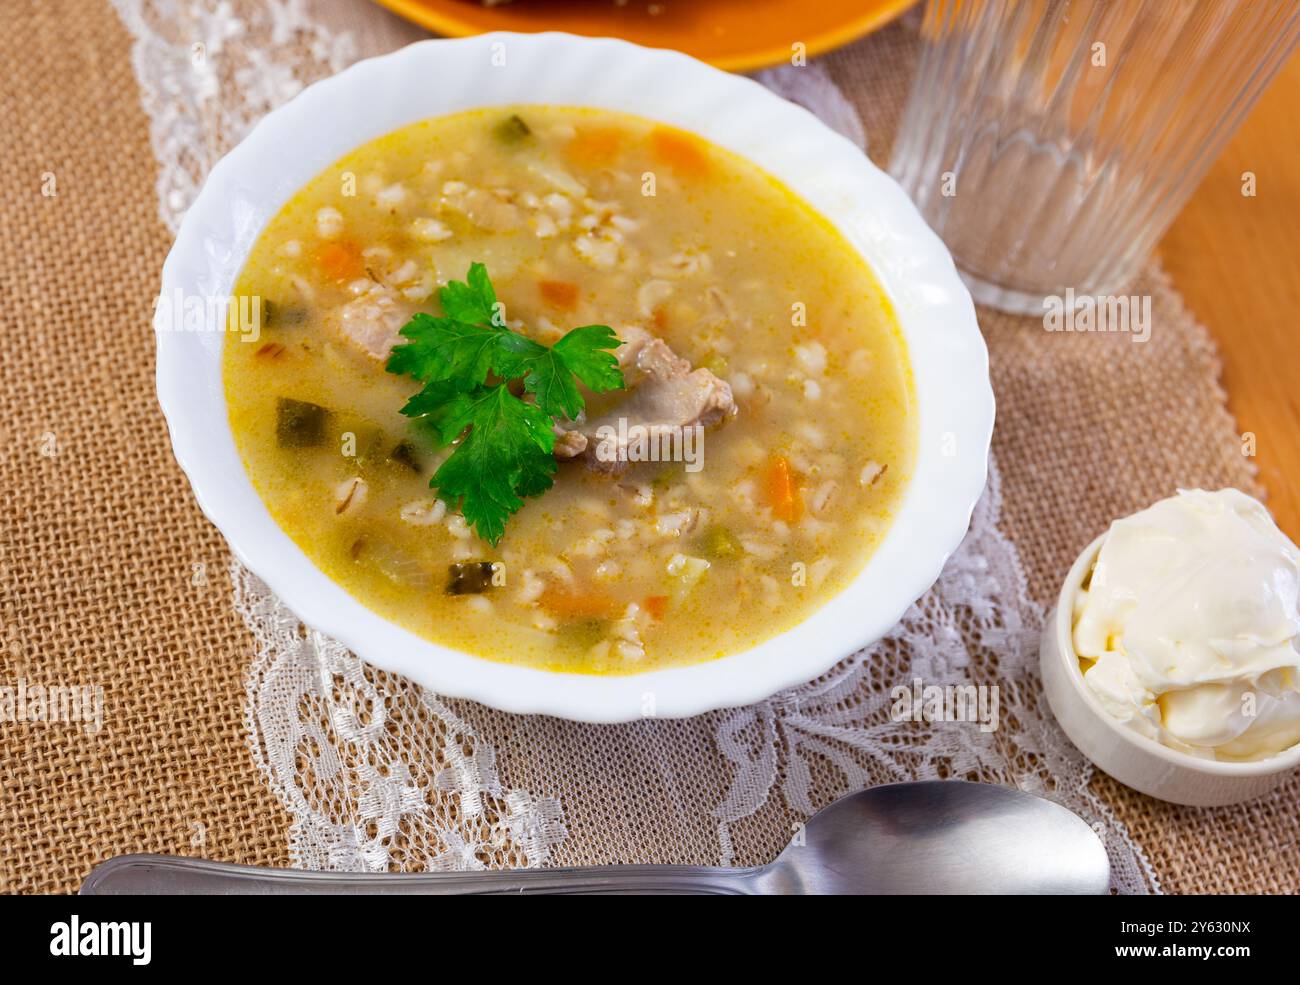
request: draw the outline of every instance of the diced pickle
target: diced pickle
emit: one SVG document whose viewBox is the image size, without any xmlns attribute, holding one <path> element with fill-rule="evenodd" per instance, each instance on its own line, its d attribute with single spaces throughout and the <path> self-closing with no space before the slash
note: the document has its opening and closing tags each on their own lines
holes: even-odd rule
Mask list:
<svg viewBox="0 0 1300 985">
<path fill-rule="evenodd" d="M 299 305 L 283 305 L 265 298 L 261 300 L 260 327 L 264 329 L 271 328 L 282 328 L 298 326 L 303 324 L 307 321 L 309 314 L 307 308 Z"/>
<path fill-rule="evenodd" d="M 388 453 L 387 460 L 391 463 L 402 467 L 418 474 L 424 470 L 420 455 L 413 443 L 408 441 L 399 441 Z"/>
<path fill-rule="evenodd" d="M 701 552 L 707 557 L 713 559 L 730 559 L 740 556 L 743 552 L 743 548 L 739 540 L 729 528 L 721 524 L 712 524 L 705 531 L 700 541 Z"/>
<path fill-rule="evenodd" d="M 340 443 L 340 451 L 347 457 L 352 458 L 363 470 L 383 460 L 383 449 L 386 443 L 386 434 L 380 426 L 363 419 L 351 418 L 343 418 L 337 421 Z"/>
<path fill-rule="evenodd" d="M 498 122 L 494 128 L 494 135 L 502 142 L 508 144 L 518 144 L 531 136 L 532 132 L 526 122 L 517 114 L 513 114 Z"/>
<path fill-rule="evenodd" d="M 606 619 L 583 619 L 562 623 L 556 631 L 556 643 L 568 650 L 583 652 L 589 650 L 609 635 L 610 625 Z"/>
<path fill-rule="evenodd" d="M 319 446 L 325 441 L 329 412 L 324 408 L 312 403 L 282 397 L 277 400 L 276 413 L 276 435 L 278 445 L 283 448 L 299 448 Z"/>
<path fill-rule="evenodd" d="M 491 589 L 494 570 L 494 562 L 463 562 L 449 564 L 449 581 L 445 592 L 450 595 L 479 594 Z"/>
</svg>

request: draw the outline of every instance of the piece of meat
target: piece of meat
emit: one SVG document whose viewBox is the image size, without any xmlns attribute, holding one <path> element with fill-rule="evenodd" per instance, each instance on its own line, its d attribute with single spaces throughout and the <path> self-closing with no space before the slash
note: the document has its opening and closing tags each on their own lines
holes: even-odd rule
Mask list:
<svg viewBox="0 0 1300 985">
<path fill-rule="evenodd" d="M 416 305 L 408 301 L 392 288 L 377 283 L 363 294 L 344 305 L 339 312 L 335 332 L 346 342 L 373 358 L 386 359 L 392 347 L 404 341 L 399 333 L 416 309 Z"/>
<path fill-rule="evenodd" d="M 579 430 L 567 430 L 557 423 L 553 429 L 556 436 L 554 451 L 556 457 L 562 459 L 572 459 L 585 451 L 588 445 L 588 438 Z"/>
<path fill-rule="evenodd" d="M 617 334 L 623 344 L 614 351 L 620 370 L 624 373 L 625 381 L 630 388 L 640 376 L 639 359 L 642 352 L 648 344 L 656 340 L 655 336 L 639 326 L 630 325 L 620 328 Z"/>
<path fill-rule="evenodd" d="M 599 416 L 556 424 L 555 454 L 559 459 L 580 458 L 591 470 L 611 475 L 621 474 L 628 467 L 630 446 L 637 440 L 643 440 L 651 447 L 660 447 L 661 439 L 668 434 L 697 425 L 707 428 L 732 416 L 736 409 L 730 386 L 707 369 L 692 369 L 690 362 L 676 355 L 666 343 L 637 326 L 619 329 L 624 345 L 615 351 L 628 388 L 628 396 Z"/>
</svg>

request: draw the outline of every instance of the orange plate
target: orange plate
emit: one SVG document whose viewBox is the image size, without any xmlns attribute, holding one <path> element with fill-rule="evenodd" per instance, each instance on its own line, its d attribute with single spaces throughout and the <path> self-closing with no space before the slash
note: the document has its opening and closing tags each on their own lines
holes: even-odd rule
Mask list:
<svg viewBox="0 0 1300 985">
<path fill-rule="evenodd" d="M 395 12 L 435 32 L 450 36 L 464 36 L 499 30 L 530 32 L 557 30 L 581 35 L 615 37 L 651 47 L 677 49 L 723 69 L 743 71 L 789 61 L 795 43 L 803 43 L 809 56 L 823 53 L 869 33 L 897 17 L 917 0 L 627 0 L 622 5 L 614 0 L 520 0 L 490 8 L 472 0 L 375 0 Z"/>
</svg>

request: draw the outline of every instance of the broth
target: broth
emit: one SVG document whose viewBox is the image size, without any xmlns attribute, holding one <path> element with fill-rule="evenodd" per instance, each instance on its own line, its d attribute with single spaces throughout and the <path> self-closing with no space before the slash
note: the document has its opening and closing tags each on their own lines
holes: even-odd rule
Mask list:
<svg viewBox="0 0 1300 985">
<path fill-rule="evenodd" d="M 890 306 L 865 263 L 830 224 L 760 168 L 699 138 L 636 117 L 588 109 L 523 106 L 465 113 L 417 123 L 358 148 L 318 175 L 293 197 L 263 230 L 236 285 L 236 296 L 262 299 L 260 331 L 227 335 L 223 359 L 231 427 L 252 483 L 278 523 L 317 566 L 372 610 L 430 640 L 484 657 L 562 671 L 621 674 L 705 660 L 746 649 L 804 620 L 856 576 L 890 525 L 913 469 L 917 415 L 908 358 Z M 608 324 L 625 339 L 639 330 L 724 384 L 734 409 L 703 433 L 701 463 L 642 461 L 613 476 L 561 461 L 553 487 L 512 516 L 497 547 L 484 542 L 428 485 L 431 475 L 451 451 L 399 410 L 420 385 L 383 367 L 393 328 L 416 311 L 439 313 L 438 286 L 464 277 L 472 261 L 484 263 L 513 328 L 549 344 L 575 325 Z M 632 391 L 587 396 L 588 416 L 617 412 Z"/>
</svg>

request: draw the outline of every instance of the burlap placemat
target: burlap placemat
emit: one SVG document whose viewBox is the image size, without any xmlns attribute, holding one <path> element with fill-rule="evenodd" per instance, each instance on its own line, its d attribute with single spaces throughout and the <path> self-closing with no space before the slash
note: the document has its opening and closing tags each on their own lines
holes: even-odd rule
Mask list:
<svg viewBox="0 0 1300 985">
<path fill-rule="evenodd" d="M 81 723 L 0 723 L 0 766 L 7 788 L 0 829 L 0 891 L 71 891 L 95 862 L 126 851 L 156 851 L 270 865 L 285 865 L 288 818 L 268 791 L 245 746 L 241 680 L 252 654 L 249 635 L 232 609 L 225 544 L 200 514 L 171 454 L 153 392 L 150 305 L 169 240 L 157 220 L 153 157 L 129 59 L 129 39 L 107 4 L 30 1 L 0 41 L 4 64 L 22 67 L 26 84 L 0 93 L 0 179 L 8 192 L 0 223 L 6 249 L 0 263 L 3 387 L 0 391 L 0 477 L 4 483 L 0 552 L 0 685 L 89 685 L 103 688 L 103 728 L 91 732 Z M 1234 485 L 1257 492 L 1222 401 L 1213 346 L 1156 269 L 1134 290 L 1154 297 L 1151 341 L 1137 346 L 1124 336 L 1049 335 L 1035 322 L 981 311 L 1000 409 L 995 445 L 1004 475 L 1003 527 L 1018 545 L 1035 597 L 1049 601 L 1072 558 L 1107 522 L 1183 485 Z M 1294 891 L 1300 857 L 1295 810 L 1300 780 L 1254 804 L 1212 811 L 1175 808 L 1135 794 L 1103 777 L 1096 782 L 1149 856 L 1168 891 Z M 586 840 L 556 857 L 627 859 L 629 843 L 645 845 L 644 858 L 680 857 L 690 850 L 662 844 L 654 812 L 717 795 L 714 777 L 698 776 L 687 789 L 662 777 L 644 777 L 638 802 L 569 807 L 569 829 Z M 875 159 L 883 162 L 906 82 L 913 39 L 905 28 L 893 28 L 828 58 L 830 71 L 863 113 Z M 534 719 L 476 715 L 484 739 L 525 749 Z M 590 735 L 581 755 L 600 769 L 586 778 L 598 793 L 602 772 L 619 775 L 621 749 Z M 737 830 L 737 860 L 756 860 L 770 850 L 776 832 Z M 698 742 L 702 733 L 686 723 L 655 723 L 661 741 Z M 602 842 L 597 818 L 612 813 L 628 819 L 619 835 Z M 522 781 L 535 789 L 563 790 L 566 777 L 530 776 Z"/>
<path fill-rule="evenodd" d="M 0 61 L 11 75 L 0 97 L 0 239 L 0 332 L 1 485 L 0 624 L 4 645 L 0 686 L 102 686 L 103 727 L 89 735 L 81 723 L 0 723 L 0 770 L 5 790 L 0 818 L 0 891 L 74 891 L 94 863 L 120 853 L 144 851 L 195 854 L 259 864 L 286 864 L 285 815 L 266 788 L 245 747 L 240 681 L 250 656 L 246 631 L 231 607 L 225 543 L 201 515 L 172 455 L 154 393 L 151 306 L 169 239 L 158 218 L 153 182 L 157 172 L 123 27 L 106 3 L 28 1 L 0 34 Z"/>
</svg>

